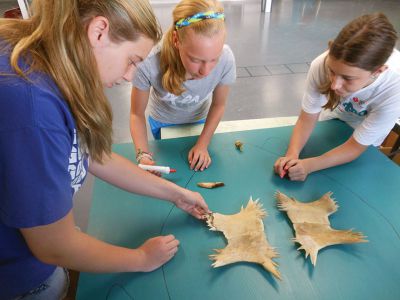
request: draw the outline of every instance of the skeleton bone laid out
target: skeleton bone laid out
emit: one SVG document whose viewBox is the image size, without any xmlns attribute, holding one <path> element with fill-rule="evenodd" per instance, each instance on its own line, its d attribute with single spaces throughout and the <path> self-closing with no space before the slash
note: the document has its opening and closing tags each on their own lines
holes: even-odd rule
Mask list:
<svg viewBox="0 0 400 300">
<path fill-rule="evenodd" d="M 222 231 L 228 241 L 228 245 L 223 249 L 214 249 L 217 253 L 209 256 L 214 262 L 212 267 L 218 267 L 237 262 L 243 261 L 261 264 L 266 270 L 270 272 L 279 279 L 281 279 L 280 274 L 277 268 L 277 264 L 271 260 L 279 254 L 271 247 L 266 238 L 264 231 L 264 225 L 262 220 L 267 214 L 260 203 L 258 199 L 254 201 L 251 197 L 245 209 L 242 205 L 239 213 L 232 215 L 225 215 L 217 213 L 210 214 L 207 218 L 207 223 L 212 231 Z"/>
<path fill-rule="evenodd" d="M 331 245 L 340 244 L 344 244 L 368 242 L 365 238 L 362 233 L 349 230 L 336 230 L 331 228 L 328 216 L 337 211 L 338 207 L 335 201 L 331 198 L 332 193 L 328 192 L 319 199 L 315 201 L 307 203 L 300 202 L 293 198 L 290 198 L 284 194 L 278 191 L 275 195 L 277 199 L 277 205 L 280 210 L 286 211 L 289 218 L 293 224 L 296 236 L 293 240 L 301 245 L 297 250 L 304 249 L 306 258 L 310 255 L 311 261 L 314 266 L 316 265 L 318 251 L 323 248 Z"/>
<path fill-rule="evenodd" d="M 196 184 L 198 185 L 198 186 L 203 188 L 212 189 L 217 187 L 221 187 L 225 185 L 223 182 L 200 182 Z"/>
</svg>

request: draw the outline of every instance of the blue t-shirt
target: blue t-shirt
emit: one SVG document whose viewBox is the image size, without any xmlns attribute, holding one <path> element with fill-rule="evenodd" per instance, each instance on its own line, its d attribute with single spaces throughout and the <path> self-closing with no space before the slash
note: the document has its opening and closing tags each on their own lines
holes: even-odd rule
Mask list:
<svg viewBox="0 0 400 300">
<path fill-rule="evenodd" d="M 38 72 L 31 73 L 28 81 L 18 76 L 4 76 L 13 72 L 9 64 L 9 53 L 0 52 L 0 299 L 8 299 L 26 292 L 38 286 L 52 274 L 56 266 L 43 263 L 34 257 L 27 245 L 19 229 L 32 227 L 54 223 L 68 214 L 72 208 L 72 196 L 82 184 L 86 175 L 87 163 L 87 156 L 82 154 L 78 143 L 75 122 L 68 106 L 54 82 L 49 76 Z M 26 68 L 22 63 L 22 68 Z"/>
</svg>

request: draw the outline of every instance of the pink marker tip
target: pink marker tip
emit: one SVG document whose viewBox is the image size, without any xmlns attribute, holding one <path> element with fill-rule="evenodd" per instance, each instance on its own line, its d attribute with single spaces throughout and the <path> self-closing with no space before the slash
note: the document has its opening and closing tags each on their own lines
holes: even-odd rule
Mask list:
<svg viewBox="0 0 400 300">
<path fill-rule="evenodd" d="M 172 169 L 171 167 L 170 172 L 171 173 L 175 173 L 176 171 L 176 169 Z"/>
</svg>

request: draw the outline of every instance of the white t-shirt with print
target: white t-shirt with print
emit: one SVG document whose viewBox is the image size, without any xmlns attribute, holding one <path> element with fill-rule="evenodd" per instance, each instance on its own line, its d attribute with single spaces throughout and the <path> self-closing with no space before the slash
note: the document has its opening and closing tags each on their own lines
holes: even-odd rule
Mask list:
<svg viewBox="0 0 400 300">
<path fill-rule="evenodd" d="M 320 113 L 319 120 L 326 120 L 336 118 L 340 119 L 346 122 L 355 129 L 353 135 L 356 141 L 363 145 L 372 145 L 377 146 L 381 144 L 400 116 L 400 52 L 395 49 L 386 63 L 388 69 L 381 73 L 373 83 L 366 87 L 345 97 L 341 98 L 339 105 L 332 111 L 328 109 L 323 110 L 322 108 L 327 102 L 327 97 L 318 91 L 318 86 L 326 79 L 325 59 L 328 54 L 328 50 L 319 56 L 312 62 L 307 76 L 306 89 L 302 102 L 302 108 L 305 112 L 313 114 Z"/>
<path fill-rule="evenodd" d="M 163 88 L 162 83 L 162 75 L 160 69 L 160 55 L 161 45 L 157 44 L 152 50 L 149 56 L 139 65 L 132 84 L 139 89 L 146 91 L 150 90 L 148 111 L 150 116 L 157 121 L 165 123 L 180 124 L 196 122 L 206 117 L 210 106 L 214 89 L 219 85 L 230 85 L 234 83 L 236 79 L 236 68 L 234 56 L 231 49 L 228 45 L 224 45 L 222 52 L 217 64 L 210 73 L 204 78 L 192 80 L 187 80 L 183 82 L 184 92 L 178 96 L 170 93 Z"/>
</svg>

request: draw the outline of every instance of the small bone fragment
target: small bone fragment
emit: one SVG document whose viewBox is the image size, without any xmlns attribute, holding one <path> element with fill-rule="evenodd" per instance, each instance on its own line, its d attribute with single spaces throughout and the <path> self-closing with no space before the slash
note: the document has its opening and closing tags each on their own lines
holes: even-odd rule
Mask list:
<svg viewBox="0 0 400 300">
<path fill-rule="evenodd" d="M 220 187 L 224 186 L 224 183 L 222 182 L 201 182 L 197 183 L 198 186 L 204 188 L 210 189 L 218 187 Z"/>
<path fill-rule="evenodd" d="M 243 152 L 243 144 L 240 140 L 236 140 L 238 141 L 235 141 L 235 145 L 236 149 L 240 151 L 241 152 Z"/>
</svg>

